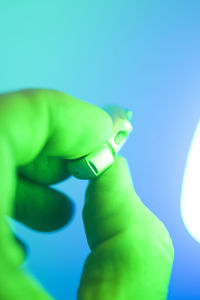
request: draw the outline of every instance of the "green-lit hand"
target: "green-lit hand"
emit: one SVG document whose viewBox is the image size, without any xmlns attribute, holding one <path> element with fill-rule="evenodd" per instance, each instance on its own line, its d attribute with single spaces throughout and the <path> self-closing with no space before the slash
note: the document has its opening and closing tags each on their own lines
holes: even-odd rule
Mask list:
<svg viewBox="0 0 200 300">
<path fill-rule="evenodd" d="M 23 259 L 24 254 L 5 220 L 4 215 L 9 215 L 22 222 L 31 228 L 42 231 L 49 231 L 54 230 L 64 225 L 69 221 L 72 214 L 72 205 L 70 199 L 65 195 L 49 188 L 48 185 L 58 182 L 70 176 L 67 167 L 66 159 L 78 158 L 89 153 L 110 136 L 112 129 L 112 120 L 104 111 L 93 105 L 56 91 L 46 90 L 28 90 L 6 94 L 0 96 L 0 189 L 1 193 L 0 214 L 0 300 L 40 300 L 52 299 L 42 288 L 39 284 L 18 268 Z M 86 262 L 82 276 L 78 296 L 79 300 L 106 299 L 120 299 L 157 300 L 166 298 L 168 284 L 173 258 L 173 249 L 170 238 L 164 226 L 142 203 L 134 192 L 126 160 L 119 156 L 111 167 L 98 178 L 91 181 L 86 192 L 86 199 L 83 214 L 87 237 L 92 251 Z"/>
</svg>

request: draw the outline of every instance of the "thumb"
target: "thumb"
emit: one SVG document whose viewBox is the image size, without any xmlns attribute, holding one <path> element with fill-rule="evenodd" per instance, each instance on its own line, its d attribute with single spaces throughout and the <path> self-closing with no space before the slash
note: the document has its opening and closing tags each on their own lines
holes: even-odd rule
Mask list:
<svg viewBox="0 0 200 300">
<path fill-rule="evenodd" d="M 87 239 L 90 247 L 92 251 L 86 260 L 79 288 L 79 299 L 93 299 L 95 294 L 97 299 L 110 299 L 114 297 L 116 299 L 138 299 L 142 300 L 151 299 L 165 299 L 173 260 L 173 248 L 171 240 L 167 231 L 162 223 L 146 208 L 137 195 L 134 189 L 130 173 L 126 159 L 120 156 L 117 156 L 113 165 L 97 178 L 91 180 L 86 191 L 85 203 L 83 211 L 83 217 Z"/>
<path fill-rule="evenodd" d="M 138 210 L 146 210 L 142 203 L 136 194 L 134 190 L 126 159 L 120 156 L 117 156 L 113 165 L 100 176 L 95 179 L 91 180 L 86 190 L 85 203 L 83 210 L 83 216 L 87 238 L 90 248 L 92 249 L 97 246 L 97 245 L 114 236 L 119 232 L 128 228 L 138 214 Z M 144 212 L 140 212 L 141 218 Z"/>
</svg>

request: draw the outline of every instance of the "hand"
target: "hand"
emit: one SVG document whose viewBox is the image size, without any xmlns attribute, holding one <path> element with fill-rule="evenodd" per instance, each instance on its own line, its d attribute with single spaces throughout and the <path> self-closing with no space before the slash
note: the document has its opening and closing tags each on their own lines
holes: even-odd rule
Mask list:
<svg viewBox="0 0 200 300">
<path fill-rule="evenodd" d="M 1 171 L 0 184 L 1 197 L 0 208 L 0 275 L 0 299 L 11 300 L 41 300 L 52 299 L 40 285 L 18 268 L 24 257 L 23 249 L 14 237 L 4 217 L 6 215 L 13 217 L 35 230 L 48 231 L 54 230 L 66 224 L 71 219 L 73 208 L 72 203 L 67 196 L 48 187 L 48 185 L 58 182 L 70 176 L 67 167 L 67 160 L 81 157 L 89 153 L 110 136 L 112 129 L 112 121 L 107 113 L 95 106 L 59 92 L 50 90 L 27 90 L 0 95 L 0 167 Z M 173 247 L 169 236 L 164 226 L 140 201 L 134 190 L 125 158 L 118 156 L 114 164 L 99 177 L 90 181 L 86 193 L 86 199 L 83 211 L 83 215 L 88 242 L 92 251 L 86 260 L 77 296 L 80 300 L 99 299 L 136 299 L 140 300 L 149 299 L 165 299 L 173 260 Z"/>
</svg>

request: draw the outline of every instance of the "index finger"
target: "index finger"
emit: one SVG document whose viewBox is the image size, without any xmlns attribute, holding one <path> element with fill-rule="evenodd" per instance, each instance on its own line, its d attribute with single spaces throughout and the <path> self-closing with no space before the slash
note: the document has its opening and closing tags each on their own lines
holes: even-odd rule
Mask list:
<svg viewBox="0 0 200 300">
<path fill-rule="evenodd" d="M 82 156 L 95 149 L 97 145 L 105 141 L 112 131 L 112 122 L 111 118 L 105 111 L 94 105 L 83 101 L 66 94 L 53 90 L 42 90 L 37 89 L 33 90 L 26 90 L 13 93 L 4 94 L 0 96 L 0 137 L 4 136 L 8 144 L 12 146 L 16 163 L 20 165 L 27 163 L 34 159 L 45 145 L 45 150 L 49 155 L 63 157 L 70 159 Z"/>
</svg>

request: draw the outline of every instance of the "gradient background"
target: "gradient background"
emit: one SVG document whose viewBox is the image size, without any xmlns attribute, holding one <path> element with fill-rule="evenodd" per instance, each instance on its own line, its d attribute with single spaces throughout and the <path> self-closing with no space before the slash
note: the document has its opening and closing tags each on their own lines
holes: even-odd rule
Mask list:
<svg viewBox="0 0 200 300">
<path fill-rule="evenodd" d="M 0 3 L 0 92 L 32 87 L 55 88 L 101 107 L 106 103 L 113 102 L 133 110 L 134 131 L 120 154 L 128 158 L 136 190 L 143 201 L 165 224 L 173 240 L 175 251 L 175 258 L 169 291 L 169 300 L 200 299 L 200 245 L 189 234 L 184 226 L 180 212 L 180 196 L 185 164 L 191 140 L 200 116 L 200 1 L 174 1 L 121 1 L 115 0 L 88 1 L 44 0 L 24 1 L 7 0 Z M 84 192 L 88 182 L 71 178 L 56 187 L 66 192 L 76 203 L 76 215 L 68 227 L 51 234 L 40 234 L 17 224 L 15 229 L 30 246 L 30 254 L 26 263 L 27 267 L 51 293 L 57 299 L 62 300 L 67 299 L 74 300 L 84 261 L 89 251 L 84 233 L 81 214 L 84 198 Z"/>
</svg>

